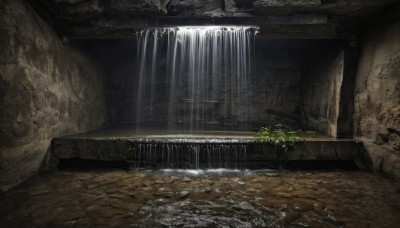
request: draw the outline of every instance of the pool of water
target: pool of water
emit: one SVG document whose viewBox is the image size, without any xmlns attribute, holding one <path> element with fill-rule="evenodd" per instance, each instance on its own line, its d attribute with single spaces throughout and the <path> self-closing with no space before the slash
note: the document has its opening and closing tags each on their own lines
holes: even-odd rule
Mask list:
<svg viewBox="0 0 400 228">
<path fill-rule="evenodd" d="M 111 170 L 107 171 L 77 172 L 66 171 L 45 173 L 35 177 L 24 184 L 10 191 L 0 194 L 0 227 L 174 227 L 397 227 L 400 222 L 400 183 L 386 176 L 362 171 L 284 171 L 278 172 L 269 170 L 249 171 L 216 169 L 208 170 L 173 170 L 168 169 L 159 171 L 145 170 L 125 171 Z"/>
</svg>

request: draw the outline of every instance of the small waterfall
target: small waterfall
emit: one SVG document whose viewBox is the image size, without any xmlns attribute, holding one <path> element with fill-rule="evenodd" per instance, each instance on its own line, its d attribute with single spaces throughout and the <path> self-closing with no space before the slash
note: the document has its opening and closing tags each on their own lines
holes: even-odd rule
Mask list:
<svg viewBox="0 0 400 228">
<path fill-rule="evenodd" d="M 248 144 L 207 144 L 185 143 L 165 143 L 150 142 L 146 143 L 138 143 L 136 147 L 135 151 L 132 155 L 133 167 L 161 168 L 184 169 L 200 169 L 219 168 L 242 169 L 246 169 L 246 155 L 250 145 Z"/>
<path fill-rule="evenodd" d="M 225 126 L 231 126 L 238 122 L 245 122 L 248 118 L 246 111 L 247 96 L 246 92 L 250 76 L 253 68 L 252 63 L 254 44 L 256 29 L 246 26 L 197 26 L 193 27 L 161 28 L 149 28 L 138 33 L 138 72 L 139 76 L 137 96 L 137 104 L 136 123 L 145 125 L 154 124 L 158 126 L 165 124 L 169 130 L 182 129 L 194 131 L 208 129 L 211 125 Z"/>
</svg>

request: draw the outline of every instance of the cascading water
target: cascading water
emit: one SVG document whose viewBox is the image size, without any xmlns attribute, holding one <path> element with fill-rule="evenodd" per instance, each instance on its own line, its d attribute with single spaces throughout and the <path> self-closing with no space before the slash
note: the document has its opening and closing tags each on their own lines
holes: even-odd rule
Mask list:
<svg viewBox="0 0 400 228">
<path fill-rule="evenodd" d="M 138 125 L 147 126 L 152 124 L 160 127 L 164 125 L 170 130 L 180 129 L 189 130 L 193 132 L 208 129 L 230 129 L 246 122 L 247 85 L 253 69 L 252 64 L 254 40 L 256 29 L 252 27 L 240 26 L 230 26 L 226 27 L 214 26 L 197 26 L 193 27 L 161 28 L 152 28 L 141 31 L 138 36 L 138 63 L 139 85 L 137 93 L 137 106 L 136 121 Z"/>
<path fill-rule="evenodd" d="M 246 169 L 246 152 L 250 146 L 244 143 L 236 144 L 208 144 L 186 143 L 160 143 L 150 142 L 148 143 L 139 143 L 135 151 L 132 156 L 132 163 L 133 167 L 171 168 L 178 169 L 200 169 L 219 168 L 242 169 Z"/>
<path fill-rule="evenodd" d="M 138 36 L 138 71 L 139 78 L 137 96 L 137 110 L 136 117 L 137 127 L 150 126 L 165 127 L 169 130 L 187 130 L 192 133 L 199 131 L 212 129 L 235 130 L 243 129 L 248 116 L 246 105 L 248 98 L 247 88 L 253 69 L 252 64 L 253 60 L 254 38 L 257 30 L 253 27 L 239 26 L 222 27 L 218 26 L 197 26 L 195 27 L 161 28 L 152 28 L 141 31 Z M 136 164 L 161 168 L 185 168 L 189 169 L 210 168 L 246 168 L 246 154 L 249 145 L 245 143 L 234 144 L 222 141 L 218 142 L 197 143 L 183 138 L 181 142 L 175 143 L 159 141 L 153 142 L 141 142 L 137 144 L 133 158 Z"/>
</svg>

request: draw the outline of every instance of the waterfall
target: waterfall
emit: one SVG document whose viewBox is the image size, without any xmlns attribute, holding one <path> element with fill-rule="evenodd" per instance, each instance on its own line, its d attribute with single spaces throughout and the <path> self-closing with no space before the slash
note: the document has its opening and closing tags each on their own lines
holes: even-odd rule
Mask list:
<svg viewBox="0 0 400 228">
<path fill-rule="evenodd" d="M 150 28 L 139 32 L 137 37 L 138 65 L 138 73 L 139 77 L 137 95 L 137 104 L 136 123 L 145 125 L 154 124 L 158 126 L 165 124 L 169 130 L 182 129 L 194 131 L 209 129 L 213 126 L 220 126 L 224 129 L 239 123 L 245 123 L 248 118 L 247 108 L 246 107 L 248 96 L 246 92 L 252 71 L 254 40 L 256 29 L 248 26 L 196 26 L 194 27 L 159 28 Z"/>
<path fill-rule="evenodd" d="M 163 168 L 186 169 L 202 169 L 219 168 L 242 169 L 247 169 L 247 150 L 249 150 L 250 145 L 245 143 L 236 144 L 209 144 L 187 143 L 163 143 L 149 142 L 147 143 L 138 143 L 136 146 L 131 158 L 131 164 L 132 168 L 138 168 L 142 167 L 151 168 Z"/>
</svg>

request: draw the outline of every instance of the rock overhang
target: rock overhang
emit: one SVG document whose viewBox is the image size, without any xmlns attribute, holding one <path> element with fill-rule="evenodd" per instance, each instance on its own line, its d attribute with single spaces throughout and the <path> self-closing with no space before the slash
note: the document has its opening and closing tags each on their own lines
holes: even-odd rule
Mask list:
<svg viewBox="0 0 400 228">
<path fill-rule="evenodd" d="M 270 38 L 321 39 L 347 39 L 352 36 L 358 25 L 367 18 L 371 17 L 396 4 L 398 0 L 358 0 L 354 1 L 340 0 L 230 0 L 209 1 L 189 0 L 146 0 L 142 1 L 112 0 L 39 0 L 37 1 L 30 1 L 32 6 L 54 24 L 55 29 L 60 36 L 64 36 L 70 39 L 82 39 L 93 38 L 97 39 L 110 38 L 127 38 L 136 36 L 136 32 L 144 28 L 153 27 L 200 25 L 252 25 L 261 27 L 259 35 Z"/>
</svg>

